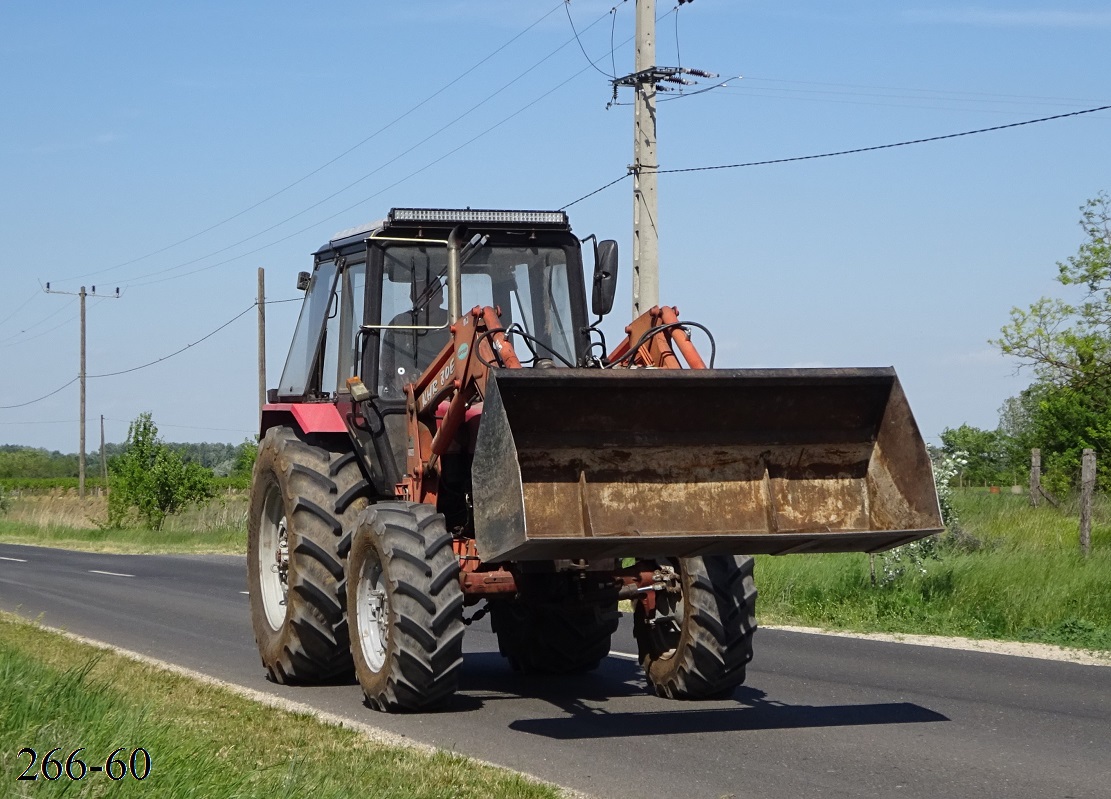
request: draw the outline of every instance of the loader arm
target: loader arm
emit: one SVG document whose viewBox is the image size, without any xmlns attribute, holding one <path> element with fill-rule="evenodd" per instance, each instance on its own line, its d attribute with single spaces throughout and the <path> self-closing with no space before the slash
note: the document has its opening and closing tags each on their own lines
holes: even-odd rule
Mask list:
<svg viewBox="0 0 1111 799">
<path fill-rule="evenodd" d="M 398 498 L 435 505 L 438 492 L 439 461 L 455 439 L 468 407 L 482 400 L 492 364 L 519 369 L 521 364 L 501 325 L 499 308 L 477 306 L 450 325 L 451 339 L 415 382 L 406 385 L 408 452 L 405 476 L 397 487 Z"/>
<path fill-rule="evenodd" d="M 695 347 L 678 315 L 678 308 L 669 306 L 655 306 L 624 328 L 627 336 L 608 356 L 607 363 L 616 366 L 635 366 L 673 369 L 684 368 L 676 355 L 677 348 L 687 364 L 686 368 L 699 369 L 708 368 Z"/>
</svg>

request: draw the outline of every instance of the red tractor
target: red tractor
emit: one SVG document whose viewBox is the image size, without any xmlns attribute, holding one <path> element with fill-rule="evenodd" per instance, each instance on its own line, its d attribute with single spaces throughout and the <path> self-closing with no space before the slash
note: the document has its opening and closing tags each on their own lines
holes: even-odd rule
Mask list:
<svg viewBox="0 0 1111 799">
<path fill-rule="evenodd" d="M 342 233 L 316 252 L 313 271 L 298 280 L 307 293 L 279 385 L 268 392 L 251 495 L 248 558 L 252 620 L 263 664 L 277 683 L 309 683 L 357 677 L 372 708 L 417 711 L 439 704 L 456 690 L 468 607 L 489 615 L 502 652 L 514 669 L 540 674 L 591 670 L 608 654 L 621 600 L 631 600 L 641 663 L 651 688 L 664 698 L 697 699 L 725 696 L 744 680 L 756 625 L 753 553 L 879 551 L 938 532 L 942 526 L 928 455 L 893 369 L 717 369 L 698 352 L 689 337 L 698 324 L 681 321 L 676 308 L 656 307 L 627 326 L 625 338 L 610 351 L 597 324 L 613 305 L 618 251 L 615 242 L 576 238 L 564 212 L 394 208 L 382 222 Z M 590 317 L 581 245 L 593 241 Z"/>
</svg>

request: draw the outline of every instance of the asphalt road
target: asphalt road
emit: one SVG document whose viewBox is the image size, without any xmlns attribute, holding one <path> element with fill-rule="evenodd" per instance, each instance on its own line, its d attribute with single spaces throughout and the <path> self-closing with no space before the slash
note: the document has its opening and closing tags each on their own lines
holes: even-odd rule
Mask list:
<svg viewBox="0 0 1111 799">
<path fill-rule="evenodd" d="M 422 741 L 510 767 L 601 797 L 825 797 L 1022 798 L 1111 796 L 1111 668 L 770 630 L 759 631 L 748 681 L 729 702 L 675 703 L 649 696 L 636 663 L 630 625 L 623 624 L 614 641 L 614 653 L 595 674 L 570 678 L 526 678 L 512 672 L 499 655 L 488 625 L 479 621 L 468 629 L 461 689 L 449 709 L 435 714 L 388 716 L 365 708 L 357 684 L 294 689 L 267 683 L 256 652 L 249 620 L 244 558 L 231 556 L 139 556 L 94 554 L 0 544 L 0 608 L 245 686 L 300 701 Z"/>
</svg>

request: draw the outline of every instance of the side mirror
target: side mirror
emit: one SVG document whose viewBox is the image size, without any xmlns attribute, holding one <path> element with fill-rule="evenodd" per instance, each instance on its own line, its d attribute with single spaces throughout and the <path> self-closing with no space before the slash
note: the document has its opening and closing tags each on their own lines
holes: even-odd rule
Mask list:
<svg viewBox="0 0 1111 799">
<path fill-rule="evenodd" d="M 592 293 L 592 313 L 600 317 L 609 313 L 612 308 L 617 287 L 618 253 L 618 243 L 613 240 L 605 240 L 595 244 L 595 262 Z"/>
</svg>

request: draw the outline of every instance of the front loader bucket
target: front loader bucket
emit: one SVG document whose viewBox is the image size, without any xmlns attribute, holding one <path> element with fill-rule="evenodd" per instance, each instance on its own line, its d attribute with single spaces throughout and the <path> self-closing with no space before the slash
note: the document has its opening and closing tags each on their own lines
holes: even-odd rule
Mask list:
<svg viewBox="0 0 1111 799">
<path fill-rule="evenodd" d="M 472 468 L 475 527 L 479 552 L 485 561 L 849 551 L 879 551 L 941 531 L 942 525 L 929 457 L 893 368 L 862 369 L 611 370 L 496 369 L 489 380 Z"/>
</svg>

